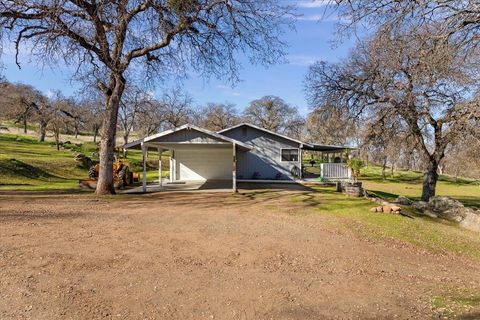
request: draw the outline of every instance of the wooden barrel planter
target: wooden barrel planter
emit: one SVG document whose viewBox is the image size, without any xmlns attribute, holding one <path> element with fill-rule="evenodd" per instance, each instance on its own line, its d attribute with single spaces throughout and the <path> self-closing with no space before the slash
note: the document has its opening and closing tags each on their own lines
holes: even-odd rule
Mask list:
<svg viewBox="0 0 480 320">
<path fill-rule="evenodd" d="M 345 183 L 342 188 L 344 193 L 349 196 L 360 197 L 364 196 L 364 190 L 361 182 L 356 182 L 354 183 Z"/>
</svg>

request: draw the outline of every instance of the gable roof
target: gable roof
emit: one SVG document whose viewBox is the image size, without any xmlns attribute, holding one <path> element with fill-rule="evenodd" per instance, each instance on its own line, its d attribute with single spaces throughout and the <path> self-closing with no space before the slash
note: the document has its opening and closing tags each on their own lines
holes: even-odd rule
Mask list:
<svg viewBox="0 0 480 320">
<path fill-rule="evenodd" d="M 252 147 L 240 141 L 233 139 L 212 131 L 198 127 L 194 125 L 190 124 L 186 124 L 179 127 L 172 129 L 166 130 L 162 132 L 140 139 L 131 142 L 123 145 L 123 149 L 128 149 L 156 139 L 162 137 L 184 130 L 194 130 L 223 141 L 232 143 L 249 150 L 253 148 Z"/>
<path fill-rule="evenodd" d="M 302 146 L 304 145 L 313 147 L 310 143 L 306 143 L 296 139 L 294 139 L 285 135 L 280 134 L 270 130 L 248 123 L 241 123 L 236 125 L 229 128 L 224 129 L 216 132 L 220 134 L 237 128 L 242 126 L 246 126 L 265 132 L 282 138 L 288 140 L 298 143 Z"/>
</svg>

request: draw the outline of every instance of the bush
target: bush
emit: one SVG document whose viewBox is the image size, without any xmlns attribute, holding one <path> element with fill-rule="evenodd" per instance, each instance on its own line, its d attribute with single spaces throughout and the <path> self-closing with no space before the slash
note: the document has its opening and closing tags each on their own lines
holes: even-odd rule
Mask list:
<svg viewBox="0 0 480 320">
<path fill-rule="evenodd" d="M 363 161 L 360 159 L 356 158 L 352 158 L 352 159 L 347 160 L 347 165 L 352 171 L 352 175 L 354 179 L 354 181 L 357 181 L 361 174 L 361 169 L 365 166 Z"/>
</svg>

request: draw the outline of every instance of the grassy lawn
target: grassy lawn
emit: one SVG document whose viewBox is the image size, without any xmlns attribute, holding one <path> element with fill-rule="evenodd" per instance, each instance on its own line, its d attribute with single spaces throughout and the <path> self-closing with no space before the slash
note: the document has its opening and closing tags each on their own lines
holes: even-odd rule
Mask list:
<svg viewBox="0 0 480 320">
<path fill-rule="evenodd" d="M 5 134 L 0 134 L 0 190 L 48 191 L 57 190 L 73 190 L 78 191 L 78 180 L 88 178 L 88 168 L 79 168 L 74 160 L 75 153 L 83 153 L 90 157 L 96 149 L 94 142 L 84 143 L 80 146 L 73 144 L 66 144 L 67 149 L 56 150 L 55 144 L 51 142 L 40 143 L 33 137 Z M 158 179 L 158 159 L 156 153 L 147 163 L 147 180 L 152 181 Z M 130 164 L 133 171 L 142 171 L 141 151 L 131 151 L 127 160 Z M 168 171 L 161 172 L 164 177 L 168 175 Z"/>
<path fill-rule="evenodd" d="M 82 178 L 87 176 L 87 170 L 82 168 L 77 167 L 73 158 L 74 153 L 65 150 L 57 151 L 54 144 L 49 142 L 39 143 L 33 138 L 0 133 L 0 190 L 41 190 L 72 189 L 78 187 L 78 179 Z"/>
<path fill-rule="evenodd" d="M 364 186 L 370 191 L 385 199 L 392 200 L 401 195 L 408 197 L 415 200 L 419 200 L 421 195 L 423 174 L 420 172 L 407 171 L 403 170 L 395 171 L 393 177 L 388 174 L 385 180 L 382 180 L 380 167 L 372 166 L 362 169 L 362 177 L 359 179 L 364 182 Z M 480 208 L 480 181 L 460 178 L 456 181 L 452 177 L 441 175 L 437 185 L 437 195 L 448 196 L 456 199 L 468 206 Z"/>
<path fill-rule="evenodd" d="M 409 243 L 435 253 L 452 253 L 466 256 L 480 260 L 480 237 L 478 233 L 462 229 L 449 222 L 417 215 L 404 207 L 404 211 L 414 219 L 400 215 L 386 214 L 368 212 L 375 205 L 372 201 L 362 198 L 350 198 L 340 193 L 335 192 L 334 188 L 330 186 L 310 186 L 318 193 L 310 193 L 293 196 L 292 201 L 314 207 L 321 214 L 327 215 L 333 219 L 329 219 L 335 228 L 352 231 L 360 236 L 374 239 L 393 239 Z"/>
</svg>

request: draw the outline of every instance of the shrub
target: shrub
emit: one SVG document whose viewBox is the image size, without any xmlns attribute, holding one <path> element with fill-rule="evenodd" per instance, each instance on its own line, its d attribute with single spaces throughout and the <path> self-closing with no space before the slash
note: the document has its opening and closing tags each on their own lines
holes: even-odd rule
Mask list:
<svg viewBox="0 0 480 320">
<path fill-rule="evenodd" d="M 365 166 L 363 161 L 360 159 L 356 158 L 352 158 L 352 159 L 347 160 L 347 165 L 352 171 L 352 175 L 355 182 L 357 181 L 361 174 L 361 169 Z"/>
</svg>

